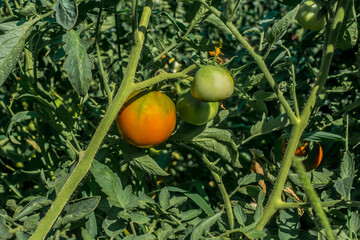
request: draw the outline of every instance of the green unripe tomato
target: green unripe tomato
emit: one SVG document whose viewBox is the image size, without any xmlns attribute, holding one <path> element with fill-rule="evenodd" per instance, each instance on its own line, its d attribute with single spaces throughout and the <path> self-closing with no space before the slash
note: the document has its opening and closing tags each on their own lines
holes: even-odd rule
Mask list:
<svg viewBox="0 0 360 240">
<path fill-rule="evenodd" d="M 209 65 L 210 66 L 205 66 L 200 68 L 195 75 L 191 87 L 191 95 L 195 98 L 200 101 L 207 102 L 214 102 L 223 100 L 229 98 L 232 94 L 234 90 L 234 83 L 233 79 L 227 70 L 221 67 Z"/>
<path fill-rule="evenodd" d="M 301 26 L 310 30 L 316 31 L 320 30 L 324 28 L 326 24 L 326 17 L 325 13 L 321 10 L 322 6 L 320 2 L 311 0 L 307 0 L 303 2 L 302 2 L 296 16 L 296 20 L 299 22 Z"/>
<path fill-rule="evenodd" d="M 193 97 L 189 90 L 180 96 L 176 104 L 176 108 L 179 116 L 186 122 L 196 125 L 202 125 L 208 122 L 213 119 L 216 115 L 218 111 L 218 102 L 203 102 L 199 101 Z"/>
<path fill-rule="evenodd" d="M 294 6 L 300 3 L 302 0 L 275 0 L 278 2 L 282 4 L 290 6 Z"/>
</svg>

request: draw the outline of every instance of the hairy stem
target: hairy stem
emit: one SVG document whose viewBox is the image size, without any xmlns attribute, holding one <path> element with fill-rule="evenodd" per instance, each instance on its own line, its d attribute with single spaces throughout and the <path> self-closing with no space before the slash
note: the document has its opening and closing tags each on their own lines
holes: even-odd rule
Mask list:
<svg viewBox="0 0 360 240">
<path fill-rule="evenodd" d="M 327 236 L 329 240 L 335 240 L 335 238 L 331 231 L 331 227 L 326 215 L 323 209 L 319 198 L 316 192 L 311 183 L 310 179 L 306 176 L 306 172 L 301 160 L 295 159 L 294 164 L 294 165 L 303 185 L 305 192 L 307 195 L 309 199 L 311 204 L 317 215 L 320 220 L 320 222 L 324 229 Z"/>
<path fill-rule="evenodd" d="M 95 42 L 97 55 L 100 72 L 102 77 L 103 83 L 108 100 L 108 104 L 111 105 L 112 99 L 112 93 L 109 87 L 107 74 L 105 73 L 102 62 L 101 58 L 101 54 L 99 45 L 100 37 L 100 24 L 102 11 L 103 5 L 103 1 L 101 1 L 100 9 L 98 15 L 96 26 L 96 30 L 95 36 L 96 34 L 96 40 Z"/>
</svg>

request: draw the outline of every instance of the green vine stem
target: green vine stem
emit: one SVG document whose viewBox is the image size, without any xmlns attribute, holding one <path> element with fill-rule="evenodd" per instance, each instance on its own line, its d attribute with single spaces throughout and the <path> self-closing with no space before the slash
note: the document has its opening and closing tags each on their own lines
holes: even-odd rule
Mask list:
<svg viewBox="0 0 360 240">
<path fill-rule="evenodd" d="M 95 133 L 86 151 L 80 153 L 79 162 L 69 177 L 45 216 L 38 227 L 30 238 L 30 240 L 35 240 L 44 239 L 74 191 L 80 182 L 89 170 L 96 153 L 104 137 L 111 125 L 121 107 L 128 95 L 132 92 L 133 82 L 145 36 L 145 29 L 147 29 L 153 3 L 153 0 L 147 0 L 143 11 L 139 26 L 139 28 L 142 30 L 138 32 L 139 40 L 133 45 L 128 66 L 122 83 L 112 103 L 109 107 Z"/>
<path fill-rule="evenodd" d="M 213 171 L 209 168 L 217 184 L 223 199 L 225 204 L 225 207 L 229 223 L 231 231 L 234 227 L 234 216 L 231 204 L 230 198 L 227 192 L 221 176 Z M 202 159 L 208 167 L 208 165 L 213 165 L 215 165 L 209 161 L 205 155 L 206 154 L 202 154 Z"/>
<path fill-rule="evenodd" d="M 290 138 L 288 147 L 286 149 L 283 161 L 274 188 L 264 209 L 263 216 L 256 226 L 255 229 L 262 229 L 267 223 L 275 212 L 277 207 L 281 204 L 281 193 L 286 181 L 287 175 L 291 166 L 292 158 L 296 149 L 296 146 L 300 138 L 308 123 L 312 110 L 315 105 L 318 94 L 322 89 L 326 81 L 329 72 L 335 46 L 340 30 L 341 24 L 344 18 L 345 10 L 350 4 L 347 4 L 351 1 L 341 0 L 338 6 L 338 9 L 334 21 L 334 25 L 330 30 L 328 44 L 324 46 L 324 50 L 321 65 L 319 77 L 308 99 L 300 118 L 301 119 L 299 124 L 294 126 Z M 292 145 L 295 143 L 296 141 L 296 145 Z"/>
<path fill-rule="evenodd" d="M 303 187 L 309 199 L 311 204 L 317 215 L 320 220 L 320 222 L 324 229 L 328 239 L 332 240 L 336 240 L 333 234 L 332 233 L 330 224 L 324 211 L 321 204 L 319 197 L 316 192 L 311 183 L 310 179 L 306 176 L 306 172 L 301 160 L 295 158 L 293 162 L 295 168 L 300 178 L 303 185 Z"/>
<path fill-rule="evenodd" d="M 291 60 L 291 74 L 292 82 L 291 93 L 293 98 L 295 109 L 295 113 L 298 118 L 300 117 L 300 113 L 298 103 L 296 92 L 296 77 L 294 64 Z M 290 60 L 291 59 L 292 59 L 291 53 L 290 53 L 289 49 L 288 49 L 283 45 L 280 46 L 286 51 L 286 52 Z"/>
<path fill-rule="evenodd" d="M 14 16 L 14 14 L 12 10 L 10 5 L 9 4 L 8 0 L 4 0 L 5 5 L 9 12 L 10 16 Z"/>
<path fill-rule="evenodd" d="M 103 83 L 108 100 L 108 104 L 111 105 L 112 99 L 112 93 L 109 87 L 107 74 L 105 73 L 101 58 L 101 54 L 99 45 L 100 37 L 100 24 L 103 6 L 103 1 L 101 1 L 100 8 L 98 15 L 95 32 L 96 40 L 95 42 L 97 55 L 100 72 L 102 77 Z"/>
</svg>

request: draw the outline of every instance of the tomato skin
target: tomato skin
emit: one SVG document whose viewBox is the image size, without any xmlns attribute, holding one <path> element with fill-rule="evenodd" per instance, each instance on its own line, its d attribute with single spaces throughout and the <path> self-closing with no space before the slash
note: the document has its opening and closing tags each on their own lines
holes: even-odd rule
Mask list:
<svg viewBox="0 0 360 240">
<path fill-rule="evenodd" d="M 296 20 L 300 23 L 301 26 L 310 30 L 316 31 L 320 30 L 324 28 L 326 24 L 326 18 L 325 13 L 321 11 L 322 6 L 318 1 L 314 0 L 306 0 L 300 4 L 300 7 L 296 16 Z"/>
<path fill-rule="evenodd" d="M 190 90 L 193 97 L 200 101 L 207 102 L 214 102 L 223 100 L 229 98 L 232 94 L 234 90 L 234 82 L 231 76 L 228 71 L 221 67 L 209 65 L 210 66 L 205 66 L 200 68 L 195 75 Z"/>
<path fill-rule="evenodd" d="M 302 0 L 275 0 L 278 2 L 282 4 L 290 6 L 294 6 L 300 3 Z"/>
<path fill-rule="evenodd" d="M 186 122 L 196 125 L 202 125 L 208 122 L 213 119 L 216 115 L 218 111 L 218 102 L 203 102 L 199 101 L 193 97 L 189 90 L 180 96 L 176 104 L 176 108 L 179 115 L 181 119 L 182 119 Z"/>
<path fill-rule="evenodd" d="M 168 139 L 175 128 L 176 124 L 176 110 L 174 102 L 166 95 L 160 92 L 154 91 L 143 91 L 136 94 L 132 94 L 126 101 L 123 108 L 119 112 L 118 116 L 116 120 L 118 130 L 121 136 L 128 142 L 136 147 L 145 148 L 155 147 Z"/>
</svg>

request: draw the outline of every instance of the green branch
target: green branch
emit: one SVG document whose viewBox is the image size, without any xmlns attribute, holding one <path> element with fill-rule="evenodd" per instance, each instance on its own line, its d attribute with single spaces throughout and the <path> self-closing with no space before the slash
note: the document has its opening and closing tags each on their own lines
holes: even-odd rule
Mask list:
<svg viewBox="0 0 360 240">
<path fill-rule="evenodd" d="M 99 11 L 97 20 L 95 33 L 96 39 L 95 43 L 99 67 L 103 82 L 105 90 L 108 100 L 108 104 L 111 105 L 112 99 L 112 93 L 109 87 L 107 74 L 105 73 L 102 62 L 101 57 L 100 46 L 99 48 L 100 35 L 99 30 L 100 32 L 100 24 L 102 12 L 103 5 L 103 1 L 101 1 L 100 9 Z"/>
<path fill-rule="evenodd" d="M 179 78 L 186 77 L 188 73 L 196 69 L 198 67 L 195 65 L 191 65 L 182 71 L 177 73 L 168 73 L 164 71 L 162 71 L 156 76 L 141 82 L 135 84 L 134 89 L 135 90 L 137 90 L 142 89 L 168 79 L 174 79 Z"/>
<path fill-rule="evenodd" d="M 221 176 L 219 175 L 213 171 L 208 167 L 209 169 L 211 172 L 217 184 L 221 194 L 224 202 L 227 215 L 231 231 L 234 227 L 234 216 L 231 204 L 230 198 L 227 192 Z M 210 165 L 215 165 L 209 161 L 205 155 L 206 154 L 202 154 L 202 159 L 205 163 L 207 166 Z"/>
<path fill-rule="evenodd" d="M 274 188 L 264 209 L 263 215 L 261 219 L 258 223 L 255 228 L 261 230 L 268 222 L 273 214 L 278 210 L 275 209 L 281 205 L 281 193 L 286 181 L 287 175 L 291 166 L 292 158 L 296 149 L 296 147 L 301 135 L 305 129 L 310 118 L 312 110 L 315 105 L 319 93 L 323 88 L 329 72 L 334 50 L 334 47 L 338 38 L 342 21 L 344 17 L 345 9 L 349 5 L 347 0 L 342 0 L 339 4 L 337 13 L 334 22 L 334 26 L 330 29 L 329 38 L 327 42 L 329 44 L 324 46 L 324 50 L 320 70 L 319 79 L 310 95 L 301 115 L 299 125 L 294 125 L 290 138 L 289 143 L 286 149 L 283 161 L 275 184 Z"/>
</svg>

